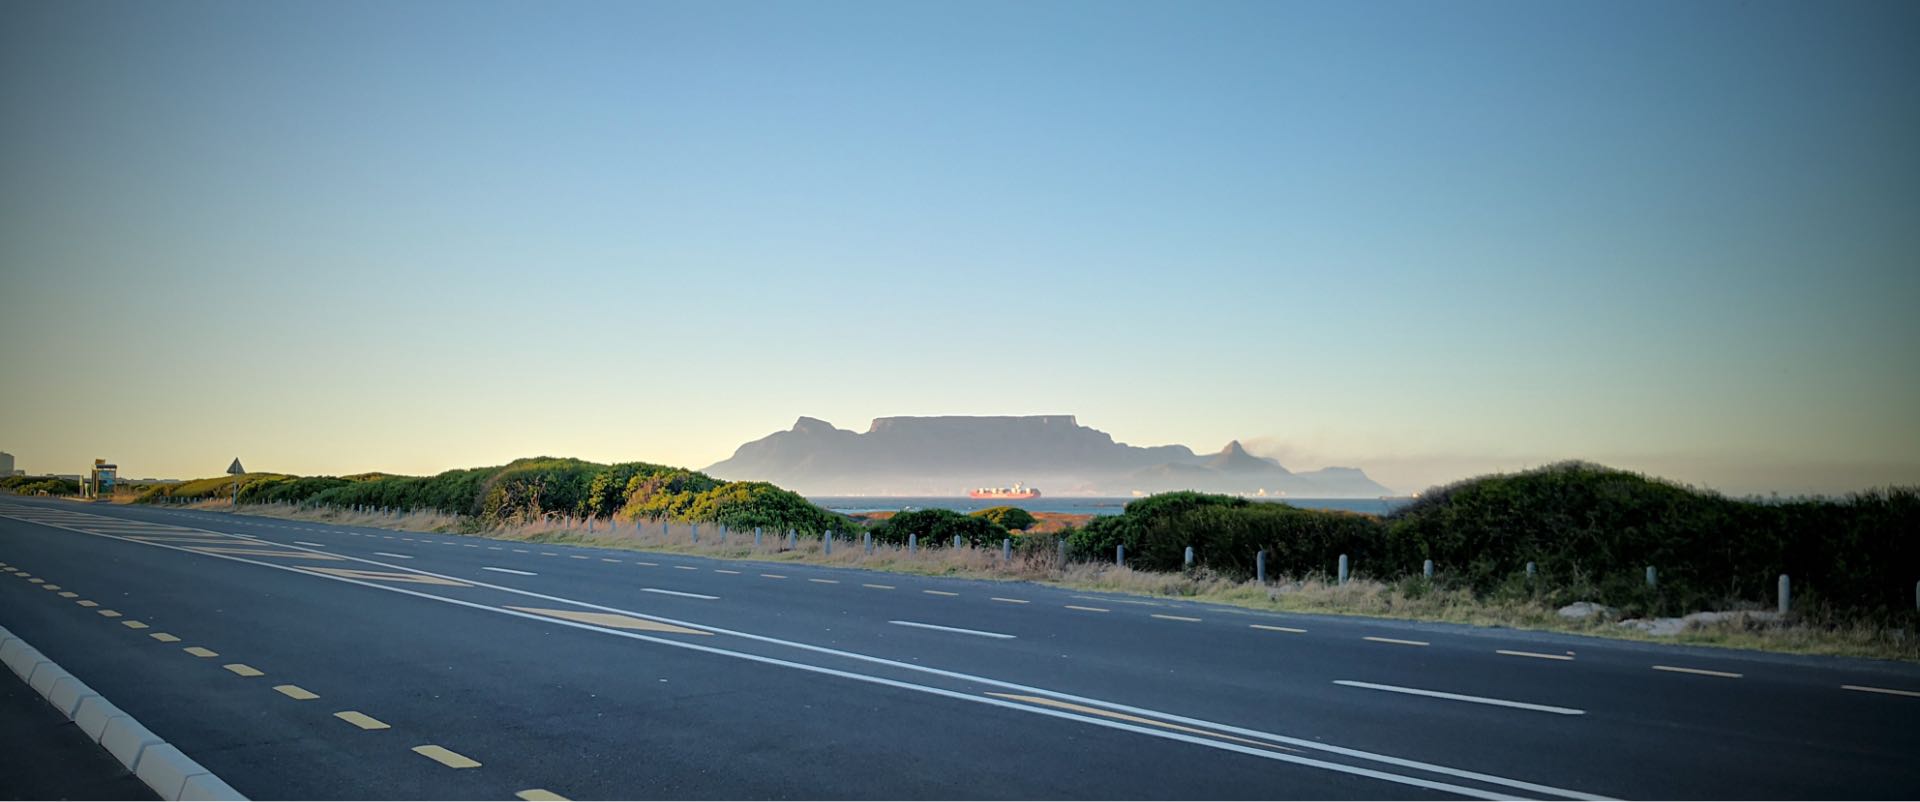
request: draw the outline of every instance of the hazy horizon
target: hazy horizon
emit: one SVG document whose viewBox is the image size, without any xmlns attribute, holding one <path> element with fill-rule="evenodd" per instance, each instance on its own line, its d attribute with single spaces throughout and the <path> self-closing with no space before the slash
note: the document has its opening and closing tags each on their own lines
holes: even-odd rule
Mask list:
<svg viewBox="0 0 1920 802">
<path fill-rule="evenodd" d="M 885 415 L 1066 413 L 1127 443 L 1215 450 L 1234 438 L 1294 469 L 1355 465 L 1400 493 L 1486 472 L 1581 458 L 1737 494 L 1836 493 L 1920 479 L 1920 87 L 1920 5 L 1908 3 L 1012 3 L 614 4 L 8 3 L 0 18 L 0 445 L 27 470 L 74 474 L 102 456 L 133 477 L 217 476 L 235 456 L 256 471 L 431 473 L 537 455 L 704 466 L 804 415 L 854 429 Z"/>
</svg>

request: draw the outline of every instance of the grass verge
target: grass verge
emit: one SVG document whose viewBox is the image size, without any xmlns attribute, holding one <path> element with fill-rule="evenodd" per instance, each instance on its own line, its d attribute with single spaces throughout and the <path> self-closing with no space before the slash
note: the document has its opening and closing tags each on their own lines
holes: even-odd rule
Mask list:
<svg viewBox="0 0 1920 802">
<path fill-rule="evenodd" d="M 1078 590 L 1120 593 L 1234 606 L 1255 610 L 1360 616 L 1557 632 L 1648 642 L 1920 662 L 1920 642 L 1909 629 L 1862 622 L 1769 621 L 1740 614 L 1714 623 L 1695 624 L 1674 635 L 1656 635 L 1620 626 L 1612 618 L 1564 619 L 1552 607 L 1530 598 L 1484 598 L 1464 589 L 1438 586 L 1417 578 L 1390 583 L 1360 577 L 1341 585 L 1316 576 L 1262 583 L 1227 577 L 1202 568 L 1179 573 L 1138 571 L 1105 563 L 1061 562 L 1055 549 L 1017 549 L 1007 561 L 994 549 L 907 548 L 874 543 L 870 554 L 858 541 L 837 540 L 830 554 L 819 539 L 798 539 L 790 549 L 783 534 L 765 533 L 756 546 L 752 532 L 729 532 L 723 540 L 718 529 L 706 526 L 697 543 L 688 524 L 626 523 L 611 528 L 603 521 L 550 519 L 486 528 L 471 519 L 437 512 L 365 513 L 277 504 L 235 506 L 221 501 L 193 504 L 190 508 L 393 530 L 465 534 L 510 541 L 577 545 L 777 563 L 792 562 L 921 575 L 1007 581 L 1029 581 Z"/>
</svg>

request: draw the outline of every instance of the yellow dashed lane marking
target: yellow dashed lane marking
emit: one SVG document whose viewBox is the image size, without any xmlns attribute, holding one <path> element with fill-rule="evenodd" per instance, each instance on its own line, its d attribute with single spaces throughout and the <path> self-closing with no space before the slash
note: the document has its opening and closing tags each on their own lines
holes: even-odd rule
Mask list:
<svg viewBox="0 0 1920 802">
<path fill-rule="evenodd" d="M 128 620 L 120 622 L 126 627 L 137 630 L 149 628 L 149 625 L 136 620 Z"/>
<path fill-rule="evenodd" d="M 1508 650 L 1496 650 L 1497 654 L 1520 657 L 1566 661 L 1575 660 L 1572 656 Z"/>
<path fill-rule="evenodd" d="M 1257 624 L 1253 624 L 1249 627 L 1262 630 L 1291 633 L 1304 633 L 1308 630 L 1297 628 L 1278 626 Z"/>
<path fill-rule="evenodd" d="M 468 583 L 421 574 L 337 568 L 307 567 L 299 567 L 304 571 L 367 581 L 413 583 L 457 587 L 472 587 Z"/>
<path fill-rule="evenodd" d="M 1151 614 L 1151 618 L 1187 622 L 1199 622 L 1201 619 L 1193 617 L 1159 614 Z"/>
<path fill-rule="evenodd" d="M 515 793 L 517 797 L 528 802 L 571 802 L 567 798 L 543 789 L 527 789 Z"/>
<path fill-rule="evenodd" d="M 1037 705 L 1060 709 L 1176 731 L 1233 741 L 1265 748 L 1294 752 L 1301 751 L 1286 746 L 1224 734 L 1136 716 L 1041 697 L 990 692 L 986 695 Z"/>
<path fill-rule="evenodd" d="M 959 593 L 934 590 L 923 590 L 923 594 L 954 597 L 959 595 Z"/>
<path fill-rule="evenodd" d="M 341 711 L 333 715 L 364 730 L 377 730 L 388 729 L 390 725 L 356 711 Z"/>
<path fill-rule="evenodd" d="M 619 614 L 569 610 L 520 607 L 508 606 L 507 609 L 599 626 L 625 629 L 698 635 L 707 635 L 711 633 Z"/>
<path fill-rule="evenodd" d="M 252 677 L 261 676 L 265 673 L 243 663 L 224 664 L 223 668 L 237 675 L 244 677 Z"/>
<path fill-rule="evenodd" d="M 1001 597 L 989 597 L 992 601 L 1017 604 L 1026 604 L 1031 603 L 1027 600 Z"/>
<path fill-rule="evenodd" d="M 217 657 L 218 653 L 207 648 L 195 646 L 185 647 L 182 650 L 197 657 L 206 658 Z"/>
<path fill-rule="evenodd" d="M 304 689 L 296 685 L 287 684 L 283 685 L 273 686 L 275 690 L 295 700 L 309 700 L 319 698 L 318 695 Z"/>
<path fill-rule="evenodd" d="M 893 590 L 896 588 L 890 585 L 878 584 L 863 583 L 862 587 L 874 589 Z"/>
<path fill-rule="evenodd" d="M 1090 612 L 1105 613 L 1110 612 L 1110 609 L 1075 605 L 1063 605 L 1067 609 Z"/>
<path fill-rule="evenodd" d="M 436 745 L 421 745 L 411 750 L 448 767 L 457 769 L 478 767 L 482 765 L 477 761 Z"/>
<path fill-rule="evenodd" d="M 1727 678 L 1741 678 L 1744 674 L 1692 668 L 1660 665 L 1652 665 L 1653 670 Z"/>
<path fill-rule="evenodd" d="M 1371 636 L 1367 636 L 1362 639 L 1369 641 L 1390 644 L 1425 647 L 1431 644 L 1428 642 L 1398 639 Z"/>
<path fill-rule="evenodd" d="M 170 643 L 179 641 L 179 637 L 163 632 L 158 632 L 154 633 L 150 633 L 150 637 L 158 641 Z"/>
<path fill-rule="evenodd" d="M 1920 692 L 1904 690 L 1883 688 L 1869 686 L 1843 685 L 1842 689 L 1857 691 L 1920 698 Z"/>
</svg>

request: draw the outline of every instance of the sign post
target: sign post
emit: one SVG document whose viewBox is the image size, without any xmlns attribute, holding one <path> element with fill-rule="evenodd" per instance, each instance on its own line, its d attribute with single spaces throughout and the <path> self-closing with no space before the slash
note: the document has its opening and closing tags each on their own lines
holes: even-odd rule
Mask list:
<svg viewBox="0 0 1920 802">
<path fill-rule="evenodd" d="M 233 506 L 237 509 L 238 495 L 240 488 L 240 481 L 239 477 L 246 472 L 237 457 L 232 462 L 227 470 L 228 474 L 234 476 Z"/>
</svg>

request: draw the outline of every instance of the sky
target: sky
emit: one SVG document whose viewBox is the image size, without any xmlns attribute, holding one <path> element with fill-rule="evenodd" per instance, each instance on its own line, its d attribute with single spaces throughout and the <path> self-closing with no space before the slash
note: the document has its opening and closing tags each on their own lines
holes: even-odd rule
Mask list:
<svg viewBox="0 0 1920 802">
<path fill-rule="evenodd" d="M 1353 464 L 1402 493 L 1466 476 L 1580 457 L 1733 493 L 1833 493 L 1920 478 L 1920 5 L 1907 2 L 874 2 L 13 2 L 0 8 L 0 447 L 32 472 L 76 472 L 103 456 L 129 477 L 217 476 L 235 456 L 254 471 L 428 473 L 540 454 L 705 466 L 806 414 L 858 430 L 884 415 L 1069 414 L 1126 442 L 1216 449 L 1234 438 L 1297 469 Z"/>
</svg>

